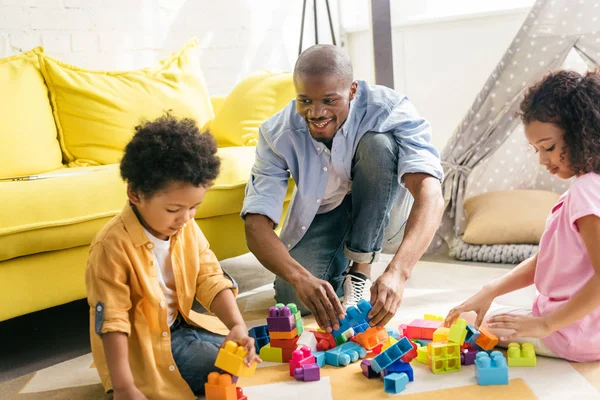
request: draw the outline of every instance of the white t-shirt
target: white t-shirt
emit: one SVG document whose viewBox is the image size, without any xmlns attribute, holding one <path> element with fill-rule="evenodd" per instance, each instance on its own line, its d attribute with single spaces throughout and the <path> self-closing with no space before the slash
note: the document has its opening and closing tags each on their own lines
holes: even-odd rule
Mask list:
<svg viewBox="0 0 600 400">
<path fill-rule="evenodd" d="M 145 229 L 143 229 L 149 239 L 154 245 L 152 251 L 154 255 L 158 278 L 160 287 L 164 294 L 167 307 L 168 307 L 167 321 L 169 326 L 173 325 L 178 313 L 178 307 L 175 281 L 172 266 L 170 252 L 170 237 L 167 241 L 157 238 Z"/>
<path fill-rule="evenodd" d="M 329 168 L 329 175 L 325 193 L 322 200 L 317 214 L 324 214 L 334 209 L 340 205 L 346 196 L 351 190 L 351 181 L 337 174 L 330 159 Z"/>
</svg>

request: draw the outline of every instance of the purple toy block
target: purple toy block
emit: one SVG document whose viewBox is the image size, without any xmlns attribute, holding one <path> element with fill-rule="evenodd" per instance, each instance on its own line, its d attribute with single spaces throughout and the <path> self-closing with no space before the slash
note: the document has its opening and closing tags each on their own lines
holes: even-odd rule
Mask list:
<svg viewBox="0 0 600 400">
<path fill-rule="evenodd" d="M 267 318 L 267 324 L 269 332 L 289 332 L 293 330 L 296 326 L 295 317 L 287 306 L 283 306 L 279 308 L 273 306 L 269 308 L 269 315 Z"/>
<path fill-rule="evenodd" d="M 320 381 L 320 367 L 315 363 L 309 364 L 303 365 L 298 368 L 294 369 L 294 377 L 298 380 L 302 380 L 306 382 L 311 381 Z"/>
<path fill-rule="evenodd" d="M 383 372 L 385 376 L 395 373 L 406 373 L 409 379 L 409 383 L 414 381 L 414 374 L 412 366 L 408 363 L 406 363 L 402 360 L 398 360 L 386 368 Z"/>
<path fill-rule="evenodd" d="M 372 369 L 371 364 L 371 360 L 362 360 L 361 365 L 362 372 L 365 377 L 369 379 L 374 378 L 380 377 L 380 373 L 377 373 Z"/>
<path fill-rule="evenodd" d="M 461 364 L 464 365 L 473 365 L 475 361 L 477 353 L 480 351 L 476 349 L 465 349 L 463 350 L 462 350 L 460 355 L 461 357 Z"/>
</svg>

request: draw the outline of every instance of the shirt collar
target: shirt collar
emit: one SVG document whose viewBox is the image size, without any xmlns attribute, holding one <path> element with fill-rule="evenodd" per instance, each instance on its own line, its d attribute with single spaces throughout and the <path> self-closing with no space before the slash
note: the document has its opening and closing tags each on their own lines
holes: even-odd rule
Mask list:
<svg viewBox="0 0 600 400">
<path fill-rule="evenodd" d="M 338 130 L 336 137 L 340 132 L 346 138 L 348 137 L 348 133 L 351 117 L 354 107 L 353 108 L 354 100 L 351 100 L 349 108 L 349 112 L 345 122 L 343 124 Z M 320 154 L 322 152 L 328 148 L 322 143 L 315 140 L 310 136 L 316 151 Z M 308 133 L 310 134 L 310 130 Z M 335 141 L 335 135 L 334 138 Z"/>
<path fill-rule="evenodd" d="M 137 248 L 151 242 L 147 235 L 145 234 L 144 229 L 137 216 L 133 209 L 133 207 L 129 201 L 127 201 L 121 213 L 121 217 L 126 230 L 128 233 L 133 243 Z M 170 237 L 172 238 L 177 238 L 183 229 L 183 228 Z"/>
</svg>

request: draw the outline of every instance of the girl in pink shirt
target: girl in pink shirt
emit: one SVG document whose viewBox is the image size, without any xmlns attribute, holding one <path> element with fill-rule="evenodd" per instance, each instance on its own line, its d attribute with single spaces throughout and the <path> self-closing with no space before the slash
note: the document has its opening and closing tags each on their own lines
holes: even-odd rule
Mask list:
<svg viewBox="0 0 600 400">
<path fill-rule="evenodd" d="M 532 342 L 538 354 L 558 357 L 580 362 L 600 360 L 600 71 L 590 72 L 584 75 L 571 71 L 557 71 L 548 75 L 528 90 L 520 106 L 521 115 L 527 139 L 539 155 L 539 162 L 546 167 L 549 173 L 563 179 L 575 178 L 569 190 L 563 194 L 551 211 L 540 241 L 538 254 L 523 262 L 506 275 L 488 284 L 472 297 L 450 311 L 445 322 L 449 326 L 463 311 L 476 313 L 475 324 L 478 328 L 487 312 L 486 326 L 500 337 L 500 346 L 512 342 Z M 495 297 L 526 287 L 535 284 L 537 294 L 530 309 L 509 309 L 489 311 Z"/>
</svg>

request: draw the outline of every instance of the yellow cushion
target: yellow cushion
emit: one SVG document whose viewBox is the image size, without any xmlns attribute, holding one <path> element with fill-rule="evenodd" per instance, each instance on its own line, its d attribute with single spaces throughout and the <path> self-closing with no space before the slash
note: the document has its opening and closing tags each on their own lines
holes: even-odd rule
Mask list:
<svg viewBox="0 0 600 400">
<path fill-rule="evenodd" d="M 557 202 L 560 195 L 554 192 L 534 190 L 510 190 L 489 192 L 471 198 L 465 201 L 464 205 L 467 218 L 467 226 L 462 239 L 468 243 L 481 245 L 486 244 L 538 244 L 545 227 L 545 222 L 552 208 Z"/>
<path fill-rule="evenodd" d="M 180 51 L 161 63 L 160 67 L 134 71 L 114 72 L 93 71 L 71 66 L 47 56 L 41 57 L 42 69 L 48 85 L 63 153 L 71 166 L 81 166 L 118 163 L 122 156 L 122 151 L 134 133 L 134 128 L 143 119 L 154 119 L 170 109 L 176 117 L 191 117 L 201 126 L 213 117 L 212 107 L 200 69 L 197 40 L 193 39 Z"/>
<path fill-rule="evenodd" d="M 258 139 L 258 129 L 260 124 L 285 107 L 295 96 L 295 90 L 291 73 L 281 73 L 275 74 L 264 71 L 248 77 L 241 81 L 227 97 L 208 127 L 217 140 L 220 146 L 255 146 Z"/>
<path fill-rule="evenodd" d="M 4 178 L 41 173 L 59 168 L 62 162 L 62 158 L 55 125 L 48 96 L 48 89 L 40 72 L 38 54 L 43 53 L 43 48 L 39 47 L 30 51 L 0 60 L 0 178 Z"/>
</svg>

